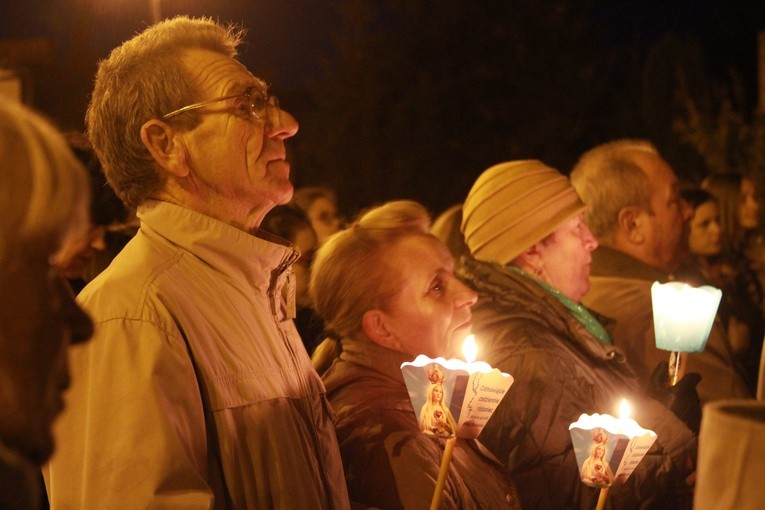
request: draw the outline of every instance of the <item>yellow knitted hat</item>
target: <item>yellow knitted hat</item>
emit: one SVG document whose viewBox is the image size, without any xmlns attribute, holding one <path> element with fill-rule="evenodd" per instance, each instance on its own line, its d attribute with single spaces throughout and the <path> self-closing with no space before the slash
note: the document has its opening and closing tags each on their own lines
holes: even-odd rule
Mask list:
<svg viewBox="0 0 765 510">
<path fill-rule="evenodd" d="M 525 250 L 544 238 L 567 220 L 586 208 L 568 179 L 557 171 L 536 160 L 522 160 L 502 163 L 491 167 L 482 173 L 473 186 L 463 206 L 462 232 L 473 256 L 479 260 L 495 262 L 505 265 L 511 262 Z"/>
</svg>

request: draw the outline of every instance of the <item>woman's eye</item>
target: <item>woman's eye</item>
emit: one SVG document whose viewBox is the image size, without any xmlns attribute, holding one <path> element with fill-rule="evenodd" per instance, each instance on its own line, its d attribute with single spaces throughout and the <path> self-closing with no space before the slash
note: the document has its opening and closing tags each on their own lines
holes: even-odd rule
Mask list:
<svg viewBox="0 0 765 510">
<path fill-rule="evenodd" d="M 429 288 L 430 292 L 439 294 L 443 292 L 444 288 L 443 282 L 439 280 L 432 282 L 430 289 Z"/>
</svg>

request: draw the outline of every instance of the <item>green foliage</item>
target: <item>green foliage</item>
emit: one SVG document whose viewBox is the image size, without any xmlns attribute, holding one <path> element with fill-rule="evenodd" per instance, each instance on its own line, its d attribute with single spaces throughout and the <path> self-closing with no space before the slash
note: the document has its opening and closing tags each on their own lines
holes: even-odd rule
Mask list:
<svg viewBox="0 0 765 510">
<path fill-rule="evenodd" d="M 707 96 L 700 101 L 690 94 L 685 84 L 681 82 L 678 92 L 678 101 L 685 110 L 674 120 L 673 129 L 702 155 L 707 166 L 711 172 L 720 173 L 735 172 L 746 175 L 752 175 L 761 180 L 765 172 L 765 116 L 756 112 L 747 112 L 741 106 L 741 89 L 736 84 L 738 79 L 733 75 L 730 86 L 723 88 L 716 101 Z"/>
</svg>

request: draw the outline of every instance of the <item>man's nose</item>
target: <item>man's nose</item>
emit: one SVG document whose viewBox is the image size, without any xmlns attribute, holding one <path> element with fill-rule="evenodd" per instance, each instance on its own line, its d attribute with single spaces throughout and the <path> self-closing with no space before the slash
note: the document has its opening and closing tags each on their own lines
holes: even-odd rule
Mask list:
<svg viewBox="0 0 765 510">
<path fill-rule="evenodd" d="M 292 137 L 298 132 L 299 125 L 294 116 L 279 107 L 280 108 L 272 108 L 268 110 L 269 120 L 266 126 L 267 135 L 272 138 L 276 138 L 282 140 Z"/>
</svg>

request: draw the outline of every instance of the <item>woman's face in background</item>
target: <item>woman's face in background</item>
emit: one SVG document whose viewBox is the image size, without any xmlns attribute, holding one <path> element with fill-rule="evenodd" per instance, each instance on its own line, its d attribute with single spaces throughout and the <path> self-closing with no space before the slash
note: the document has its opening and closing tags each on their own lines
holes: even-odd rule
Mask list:
<svg viewBox="0 0 765 510">
<path fill-rule="evenodd" d="M 299 259 L 294 263 L 293 267 L 295 274 L 296 284 L 295 297 L 296 305 L 301 308 L 308 307 L 310 303 L 308 291 L 308 286 L 310 278 L 310 266 L 318 243 L 316 234 L 312 228 L 304 228 L 296 232 L 292 242 L 300 249 L 301 255 Z"/>
<path fill-rule="evenodd" d="M 759 213 L 760 205 L 756 197 L 756 189 L 754 183 L 751 179 L 746 178 L 741 180 L 741 187 L 739 200 L 738 217 L 740 227 L 745 230 L 753 230 L 759 227 Z"/>
<path fill-rule="evenodd" d="M 719 254 L 721 250 L 721 229 L 718 205 L 713 200 L 700 204 L 695 210 L 694 216 L 690 223 L 690 230 L 688 240 L 688 247 L 691 253 L 701 256 L 711 256 Z"/>
<path fill-rule="evenodd" d="M 333 234 L 340 230 L 341 226 L 341 219 L 338 213 L 336 204 L 332 201 L 323 197 L 319 197 L 313 201 L 307 211 L 307 215 L 313 227 L 319 242 L 320 243 Z"/>
</svg>

